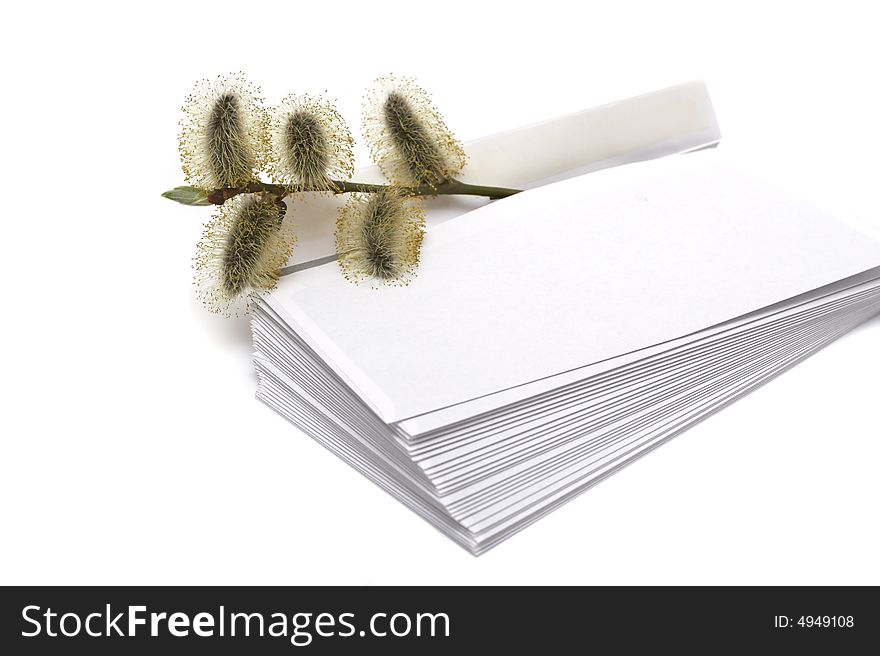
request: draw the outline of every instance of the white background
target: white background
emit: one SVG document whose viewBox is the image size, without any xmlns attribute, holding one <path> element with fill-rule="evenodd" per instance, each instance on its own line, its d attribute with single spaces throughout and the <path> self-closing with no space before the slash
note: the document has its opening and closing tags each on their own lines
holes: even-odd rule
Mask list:
<svg viewBox="0 0 880 656">
<path fill-rule="evenodd" d="M 2 277 L 6 290 L 2 326 L 2 449 L 0 453 L 0 583 L 233 584 L 672 583 L 880 583 L 878 388 L 880 321 L 875 319 L 757 392 L 715 416 L 477 560 L 256 401 L 247 323 L 208 316 L 194 298 L 189 264 L 209 208 L 183 208 L 158 194 L 182 182 L 177 156 L 178 109 L 194 80 L 240 69 L 261 86 L 270 103 L 291 91 L 330 93 L 357 134 L 362 90 L 378 75 L 392 72 L 417 76 L 463 140 L 690 80 L 707 79 L 724 136 L 722 147 L 754 162 L 754 169 L 839 215 L 860 217 L 879 227 L 880 94 L 877 83 L 880 42 L 870 3 L 584 3 L 390 2 L 232 3 L 16 3 L 5 8 L 0 33 L 2 56 Z M 359 146 L 359 166 L 369 163 Z"/>
</svg>

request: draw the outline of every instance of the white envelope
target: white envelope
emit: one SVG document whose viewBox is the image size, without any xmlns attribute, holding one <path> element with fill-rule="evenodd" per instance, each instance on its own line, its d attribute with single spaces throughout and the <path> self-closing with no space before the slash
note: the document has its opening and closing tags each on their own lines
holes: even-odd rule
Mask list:
<svg viewBox="0 0 880 656">
<path fill-rule="evenodd" d="M 672 340 L 879 266 L 880 245 L 848 226 L 726 164 L 718 152 L 705 152 L 612 169 L 546 186 L 494 203 L 432 229 L 426 237 L 419 274 L 409 287 L 374 289 L 345 282 L 334 263 L 287 276 L 265 300 L 386 423 L 398 422 L 484 398 L 483 411 L 534 395 L 530 385 L 611 358 Z M 505 391 L 504 400 L 493 406 L 492 396 Z"/>
<path fill-rule="evenodd" d="M 468 183 L 527 189 L 597 170 L 713 146 L 719 142 L 721 135 L 705 82 L 693 81 L 469 141 L 463 145 L 469 160 L 459 179 Z M 298 270 L 333 258 L 335 216 L 347 199 L 343 197 L 311 196 L 291 202 L 297 227 L 298 242 L 288 266 Z M 484 197 L 446 196 L 426 199 L 428 226 L 437 225 L 489 203 Z M 386 181 L 376 165 L 357 170 L 353 179 L 360 182 L 381 183 Z"/>
<path fill-rule="evenodd" d="M 410 469 L 387 457 L 387 440 L 375 440 L 361 430 L 352 430 L 317 411 L 314 398 L 290 377 L 299 375 L 299 370 L 257 354 L 255 360 L 261 381 L 259 397 L 461 544 L 479 554 L 663 442 L 781 372 L 880 309 L 877 281 L 857 286 L 865 291 L 817 306 L 811 301 L 808 307 L 835 307 L 829 313 L 806 310 L 795 315 L 803 329 L 781 329 L 779 339 L 769 340 L 765 334 L 751 346 L 751 354 L 737 363 L 718 352 L 720 370 L 700 381 L 692 377 L 673 398 L 646 406 L 641 413 L 618 416 L 602 430 L 593 430 L 554 453 L 537 453 L 528 462 L 514 463 L 494 476 L 475 479 L 474 483 L 442 498 Z"/>
</svg>

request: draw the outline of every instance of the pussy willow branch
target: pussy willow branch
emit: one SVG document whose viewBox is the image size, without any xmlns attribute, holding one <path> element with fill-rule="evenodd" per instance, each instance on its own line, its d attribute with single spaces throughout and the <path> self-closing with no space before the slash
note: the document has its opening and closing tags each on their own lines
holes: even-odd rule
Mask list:
<svg viewBox="0 0 880 656">
<path fill-rule="evenodd" d="M 466 195 L 487 197 L 493 200 L 511 196 L 522 191 L 517 189 L 480 185 L 467 184 L 456 180 L 451 180 L 434 186 L 424 185 L 399 188 L 405 194 L 420 196 L 453 195 Z M 283 197 L 291 193 L 290 189 L 284 186 L 261 182 L 253 182 L 241 187 L 219 189 L 209 194 L 208 199 L 212 204 L 223 204 L 226 200 L 242 193 L 268 192 Z M 361 183 L 348 181 L 333 181 L 334 189 L 328 191 L 336 194 L 357 192 L 364 193 L 376 193 L 387 189 L 390 185 Z M 296 191 L 320 191 L 315 189 L 304 189 Z"/>
</svg>

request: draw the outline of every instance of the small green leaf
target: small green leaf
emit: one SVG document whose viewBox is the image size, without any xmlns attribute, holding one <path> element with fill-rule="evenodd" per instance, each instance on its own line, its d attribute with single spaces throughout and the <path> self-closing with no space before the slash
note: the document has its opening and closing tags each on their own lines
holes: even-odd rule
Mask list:
<svg viewBox="0 0 880 656">
<path fill-rule="evenodd" d="M 194 206 L 206 206 L 211 204 L 205 191 L 189 186 L 178 186 L 171 190 L 165 192 L 161 195 L 164 197 L 182 204 Z"/>
</svg>

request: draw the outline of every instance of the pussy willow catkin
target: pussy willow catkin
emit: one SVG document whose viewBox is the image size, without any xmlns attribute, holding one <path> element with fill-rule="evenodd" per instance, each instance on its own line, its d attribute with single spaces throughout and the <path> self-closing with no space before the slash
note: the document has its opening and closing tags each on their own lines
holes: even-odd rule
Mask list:
<svg viewBox="0 0 880 656">
<path fill-rule="evenodd" d="M 309 190 L 333 190 L 333 179 L 347 179 L 354 173 L 353 150 L 353 140 L 347 125 L 332 103 L 322 98 L 308 95 L 289 95 L 271 112 L 269 174 L 276 183 L 285 185 L 293 191 Z"/>
<path fill-rule="evenodd" d="M 361 282 L 368 279 L 394 284 L 407 284 L 418 264 L 421 244 L 424 234 L 424 218 L 421 199 L 403 195 L 392 187 L 379 193 L 367 194 L 354 194 L 338 214 L 336 232 L 336 250 L 343 275 L 352 282 Z"/>
<path fill-rule="evenodd" d="M 238 315 L 247 311 L 249 293 L 258 293 L 274 288 L 279 278 L 280 270 L 290 257 L 295 240 L 288 221 L 285 217 L 285 206 L 276 196 L 260 193 L 239 195 L 225 202 L 207 225 L 202 238 L 198 245 L 195 260 L 195 283 L 199 297 L 210 311 L 228 315 Z"/>
<path fill-rule="evenodd" d="M 201 189 L 212 190 L 224 187 L 237 187 L 256 179 L 257 173 L 265 166 L 268 149 L 267 117 L 258 88 L 246 81 L 240 73 L 211 80 L 204 80 L 197 83 L 183 105 L 184 116 L 180 124 L 179 147 L 184 175 L 189 183 Z"/>
<path fill-rule="evenodd" d="M 452 179 L 461 172 L 466 162 L 466 156 L 462 146 L 446 125 L 427 93 L 411 79 L 389 76 L 378 79 L 365 98 L 362 128 L 373 158 L 387 178 L 396 184 L 405 186 L 436 185 Z"/>
</svg>

